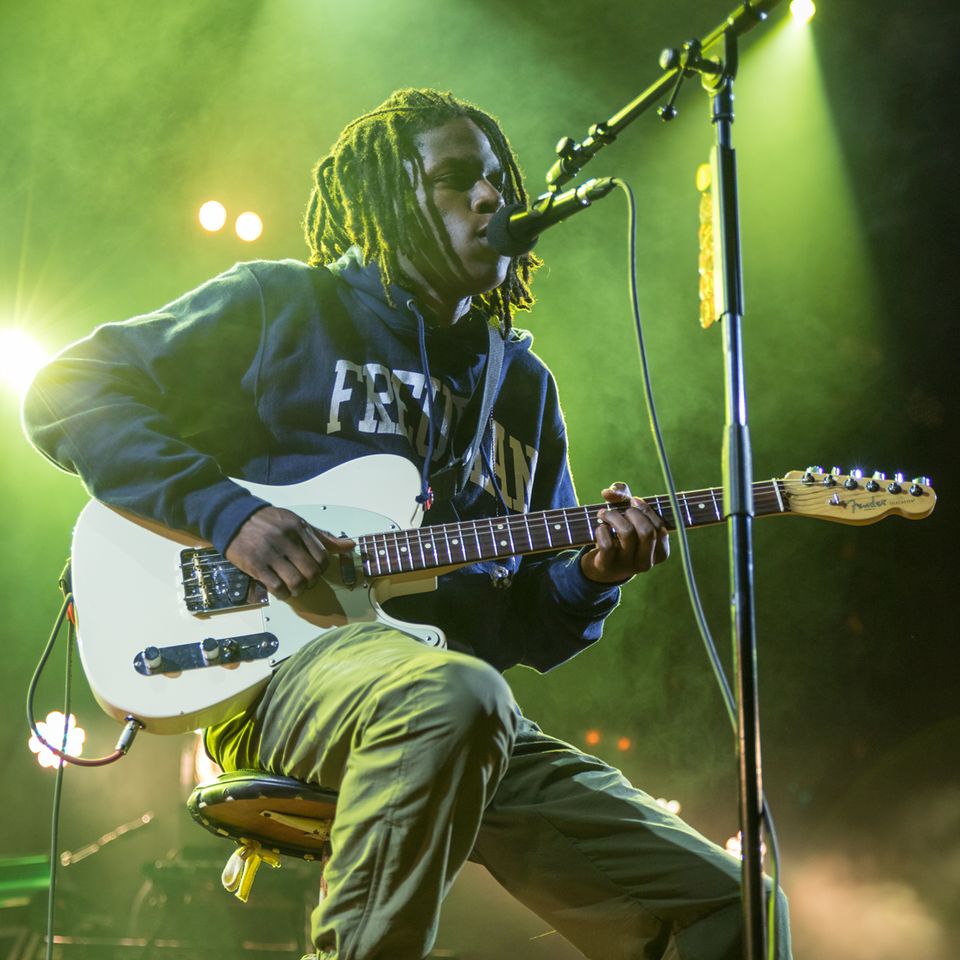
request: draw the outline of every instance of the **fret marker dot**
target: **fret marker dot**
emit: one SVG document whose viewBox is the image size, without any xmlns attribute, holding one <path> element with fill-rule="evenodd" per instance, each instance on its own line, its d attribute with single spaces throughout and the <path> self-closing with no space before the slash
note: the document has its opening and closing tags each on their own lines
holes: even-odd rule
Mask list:
<svg viewBox="0 0 960 960">
<path fill-rule="evenodd" d="M 430 550 L 431 548 L 431 544 L 425 544 L 424 547 L 425 550 Z"/>
<path fill-rule="evenodd" d="M 505 540 L 501 540 L 500 543 L 501 546 L 505 546 L 507 545 L 507 541 Z"/>
<path fill-rule="evenodd" d="M 405 552 L 407 551 L 407 547 L 405 546 L 401 546 L 400 548 L 400 552 Z"/>
<path fill-rule="evenodd" d="M 454 539 L 450 542 L 454 545 L 456 545 L 460 542 L 459 541 L 458 539 Z"/>
<path fill-rule="evenodd" d="M 554 529 L 559 530 L 561 529 L 561 525 L 559 524 L 555 524 L 554 527 Z"/>
<path fill-rule="evenodd" d="M 698 505 L 699 509 L 705 509 L 705 504 L 702 503 Z"/>
<path fill-rule="evenodd" d="M 378 552 L 380 556 L 384 556 L 386 552 L 386 551 L 382 549 Z"/>
<path fill-rule="evenodd" d="M 498 530 L 500 530 L 504 529 L 504 525 L 502 524 L 498 524 L 497 527 Z"/>
</svg>

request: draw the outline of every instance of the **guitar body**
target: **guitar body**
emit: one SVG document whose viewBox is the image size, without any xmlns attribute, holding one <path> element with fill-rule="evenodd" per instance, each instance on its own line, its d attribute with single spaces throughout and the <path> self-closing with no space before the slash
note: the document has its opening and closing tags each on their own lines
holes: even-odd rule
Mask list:
<svg viewBox="0 0 960 960">
<path fill-rule="evenodd" d="M 321 583 L 296 600 L 282 603 L 260 591 L 258 602 L 203 615 L 188 610 L 183 580 L 183 550 L 210 548 L 207 543 L 129 514 L 120 513 L 93 499 L 81 513 L 73 534 L 73 590 L 78 619 L 78 649 L 91 689 L 103 709 L 120 722 L 132 714 L 152 733 L 177 734 L 218 722 L 240 713 L 261 692 L 277 664 L 326 631 L 351 623 L 381 621 L 428 643 L 442 647 L 446 640 L 436 627 L 394 621 L 379 606 L 389 596 L 435 589 L 437 579 L 426 572 L 420 579 L 392 582 L 389 577 L 368 578 L 357 564 L 353 586 L 345 586 L 338 559 L 333 557 Z M 281 487 L 236 481 L 268 502 L 293 510 L 319 529 L 351 537 L 418 526 L 420 515 L 412 516 L 421 481 L 416 466 L 401 457 L 374 455 L 343 464 L 306 482 Z M 265 635 L 275 638 L 278 646 L 263 658 L 202 665 L 196 669 L 170 670 L 168 661 L 154 673 L 144 672 L 142 652 L 148 648 L 171 649 L 171 644 L 197 649 L 205 639 L 256 638 Z"/>
</svg>

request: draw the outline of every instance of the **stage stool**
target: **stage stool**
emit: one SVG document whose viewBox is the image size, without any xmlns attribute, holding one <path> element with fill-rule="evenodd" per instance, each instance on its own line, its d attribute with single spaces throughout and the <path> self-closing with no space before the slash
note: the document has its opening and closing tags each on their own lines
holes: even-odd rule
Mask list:
<svg viewBox="0 0 960 960">
<path fill-rule="evenodd" d="M 243 770 L 221 774 L 217 779 L 198 784 L 186 804 L 192 817 L 210 832 L 233 840 L 240 846 L 229 859 L 223 873 L 224 886 L 245 902 L 260 862 L 279 867 L 283 855 L 318 862 L 321 868 L 320 889 L 321 903 L 327 892 L 323 871 L 332 854 L 329 837 L 335 813 L 337 793 L 302 781 L 257 770 Z"/>
</svg>

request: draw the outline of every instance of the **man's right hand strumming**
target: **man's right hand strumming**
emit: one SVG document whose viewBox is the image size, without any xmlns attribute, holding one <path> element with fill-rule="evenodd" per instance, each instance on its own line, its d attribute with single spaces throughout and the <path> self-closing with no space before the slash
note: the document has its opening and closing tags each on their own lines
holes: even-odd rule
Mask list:
<svg viewBox="0 0 960 960">
<path fill-rule="evenodd" d="M 271 594 L 281 600 L 297 597 L 317 584 L 327 566 L 330 553 L 348 553 L 356 546 L 351 539 L 335 537 L 314 527 L 292 511 L 272 506 L 266 506 L 253 513 L 244 523 L 225 551 L 226 558 L 238 568 L 262 583 Z"/>
</svg>

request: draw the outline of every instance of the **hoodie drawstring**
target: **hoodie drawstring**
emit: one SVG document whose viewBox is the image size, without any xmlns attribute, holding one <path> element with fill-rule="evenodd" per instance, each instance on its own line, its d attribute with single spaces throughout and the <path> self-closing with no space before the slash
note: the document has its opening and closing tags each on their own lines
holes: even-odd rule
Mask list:
<svg viewBox="0 0 960 960">
<path fill-rule="evenodd" d="M 428 419 L 428 444 L 421 484 L 421 492 L 416 498 L 416 502 L 422 505 L 425 510 L 429 510 L 433 501 L 433 492 L 430 487 L 429 480 L 431 466 L 434 449 L 434 413 L 432 381 L 430 374 L 426 346 L 424 319 L 416 306 L 415 302 L 412 298 L 407 301 L 407 306 L 416 317 L 418 322 L 418 334 L 422 368 L 425 379 Z"/>
</svg>

